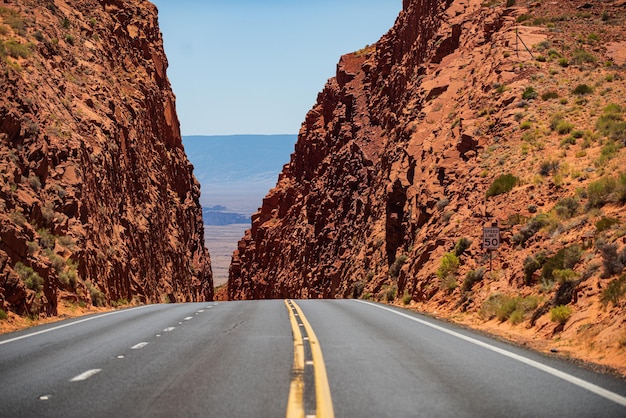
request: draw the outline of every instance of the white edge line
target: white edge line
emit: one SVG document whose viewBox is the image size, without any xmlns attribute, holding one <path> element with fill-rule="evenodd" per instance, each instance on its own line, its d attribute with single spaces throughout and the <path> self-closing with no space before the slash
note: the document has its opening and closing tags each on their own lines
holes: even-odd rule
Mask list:
<svg viewBox="0 0 626 418">
<path fill-rule="evenodd" d="M 567 373 L 514 353 L 497 347 L 443 327 L 404 313 L 395 310 L 390 308 L 369 302 L 355 299 L 354 301 L 366 304 L 380 309 L 385 310 L 445 333 L 476 345 L 500 354 L 530 366 L 573 384 L 616 403 L 626 407 L 626 398 L 620 395 Z"/>
<path fill-rule="evenodd" d="M 73 322 L 65 324 L 28 334 L 2 341 L 0 341 L 0 345 L 1 345 L 17 341 L 23 339 L 35 336 L 41 334 L 49 332 L 88 321 L 116 314 L 130 311 L 148 307 L 149 305 L 142 306 L 118 311 L 110 312 L 103 314 L 87 318 Z"/>
<path fill-rule="evenodd" d="M 80 374 L 69 380 L 71 382 L 76 382 L 85 380 L 102 371 L 102 369 L 91 369 Z"/>
</svg>

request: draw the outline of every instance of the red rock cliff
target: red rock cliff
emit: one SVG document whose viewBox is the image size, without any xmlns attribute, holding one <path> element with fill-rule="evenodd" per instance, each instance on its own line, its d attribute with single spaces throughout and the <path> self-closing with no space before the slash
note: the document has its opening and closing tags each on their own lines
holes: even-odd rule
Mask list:
<svg viewBox="0 0 626 418">
<path fill-rule="evenodd" d="M 209 300 L 213 295 L 210 261 L 204 240 L 198 185 L 183 149 L 173 95 L 166 73 L 167 64 L 157 20 L 157 7 L 144 0 L 77 0 L 41 2 L 14 0 L 0 5 L 0 138 L 0 309 L 21 313 L 55 315 L 59 300 L 92 302 L 97 305 L 127 301 L 149 302 Z"/>
<path fill-rule="evenodd" d="M 626 287 L 624 226 L 626 222 L 626 151 L 626 110 L 623 99 L 626 89 L 625 2 L 552 2 L 449 0 L 406 0 L 393 28 L 375 45 L 341 57 L 335 77 L 329 80 L 301 127 L 295 151 L 233 255 L 228 290 L 230 299 L 301 297 L 316 298 L 360 297 L 400 303 L 480 324 L 525 322 L 530 345 L 540 336 L 578 344 L 585 356 L 599 358 L 584 347 L 601 347 L 603 357 L 624 365 Z M 483 227 L 496 223 L 500 229 L 501 246 L 494 255 L 491 272 L 488 252 L 482 248 Z"/>
</svg>

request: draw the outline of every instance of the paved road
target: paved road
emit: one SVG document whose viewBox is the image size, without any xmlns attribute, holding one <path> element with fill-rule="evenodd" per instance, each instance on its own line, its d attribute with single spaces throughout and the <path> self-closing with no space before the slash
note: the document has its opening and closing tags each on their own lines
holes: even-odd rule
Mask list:
<svg viewBox="0 0 626 418">
<path fill-rule="evenodd" d="M 153 305 L 76 319 L 0 336 L 0 417 L 194 417 L 280 417 L 295 411 L 295 416 L 323 411 L 338 417 L 500 417 L 626 417 L 626 382 L 604 375 L 599 375 L 563 362 L 514 347 L 412 313 L 375 304 L 349 300 L 295 301 L 294 305 L 276 300 L 266 301 Z"/>
</svg>

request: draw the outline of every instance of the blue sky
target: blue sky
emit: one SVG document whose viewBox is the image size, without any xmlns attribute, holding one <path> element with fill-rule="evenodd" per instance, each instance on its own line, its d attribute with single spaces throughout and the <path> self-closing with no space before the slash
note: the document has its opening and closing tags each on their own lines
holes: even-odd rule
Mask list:
<svg viewBox="0 0 626 418">
<path fill-rule="evenodd" d="M 402 7 L 402 0 L 152 0 L 159 10 L 159 21 L 169 62 L 168 75 L 177 99 L 177 109 L 183 135 L 275 134 L 298 133 L 307 111 L 311 109 L 328 78 L 335 75 L 336 65 L 341 55 L 374 43 L 391 28 Z"/>
</svg>

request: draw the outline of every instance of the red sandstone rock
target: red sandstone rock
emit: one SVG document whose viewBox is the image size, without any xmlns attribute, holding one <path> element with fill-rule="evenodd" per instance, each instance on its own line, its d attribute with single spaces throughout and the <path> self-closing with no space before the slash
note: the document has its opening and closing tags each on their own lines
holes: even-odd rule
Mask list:
<svg viewBox="0 0 626 418">
<path fill-rule="evenodd" d="M 121 300 L 146 302 L 210 300 L 213 296 L 210 260 L 204 242 L 198 184 L 183 150 L 173 94 L 166 76 L 167 63 L 158 26 L 156 7 L 144 0 L 81 0 L 46 2 L 9 1 L 0 5 L 24 23 L 24 29 L 14 28 L 0 17 L 0 24 L 7 28 L 0 41 L 23 44 L 28 52 L 22 56 L 3 56 L 0 60 L 0 84 L 4 93 L 0 96 L 0 221 L 2 236 L 0 247 L 0 308 L 21 313 L 54 315 L 60 288 L 66 289 L 65 297 L 103 303 Z M 38 272 L 42 281 L 42 290 L 29 289 L 14 269 L 18 262 Z"/>
</svg>

